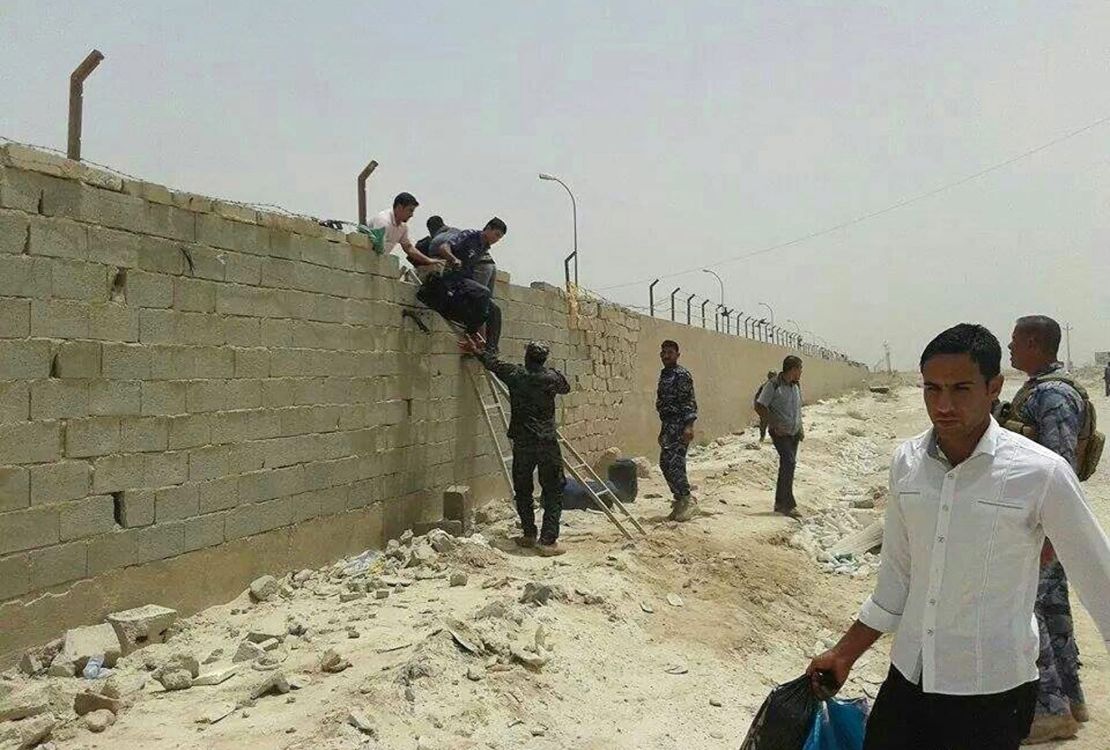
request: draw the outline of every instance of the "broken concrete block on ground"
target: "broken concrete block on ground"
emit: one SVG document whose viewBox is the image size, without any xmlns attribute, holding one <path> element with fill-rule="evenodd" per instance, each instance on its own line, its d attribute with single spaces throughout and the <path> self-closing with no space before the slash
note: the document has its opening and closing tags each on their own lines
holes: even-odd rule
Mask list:
<svg viewBox="0 0 1110 750">
<path fill-rule="evenodd" d="M 50 666 L 47 670 L 47 675 L 53 677 L 74 677 L 77 672 L 77 666 L 73 661 L 63 654 L 59 653 L 54 658 Z"/>
<path fill-rule="evenodd" d="M 5 722 L 0 725 L 0 748 L 7 750 L 23 750 L 37 746 L 50 735 L 58 722 L 53 714 L 49 713 L 13 722 Z"/>
<path fill-rule="evenodd" d="M 269 600 L 277 594 L 280 587 L 279 583 L 272 575 L 264 575 L 254 580 L 250 585 L 249 591 L 251 599 L 256 602 L 264 602 Z"/>
<path fill-rule="evenodd" d="M 643 479 L 647 479 L 651 477 L 653 465 L 649 459 L 643 456 L 639 456 L 633 459 L 636 469 L 637 477 Z"/>
<path fill-rule="evenodd" d="M 187 689 L 193 686 L 193 678 L 187 669 L 176 669 L 156 675 L 155 678 L 163 687 L 167 691 L 174 691 Z"/>
<path fill-rule="evenodd" d="M 604 450 L 594 463 L 594 469 L 600 477 L 605 478 L 609 468 L 614 462 L 621 458 L 622 453 L 620 449 L 616 447 L 611 447 Z"/>
<path fill-rule="evenodd" d="M 474 510 L 474 504 L 469 485 L 455 485 L 447 488 L 443 494 L 443 518 L 461 522 L 464 527 L 464 533 Z"/>
<path fill-rule="evenodd" d="M 271 694 L 284 694 L 290 692 L 291 688 L 284 674 L 280 672 L 275 672 L 258 681 L 250 691 L 250 698 L 253 700 Z"/>
<path fill-rule="evenodd" d="M 29 676 L 35 676 L 45 671 L 46 667 L 42 661 L 38 653 L 31 651 L 26 651 L 21 659 L 19 668 L 22 673 Z"/>
<path fill-rule="evenodd" d="M 449 581 L 449 585 L 452 587 L 459 587 L 466 586 L 468 582 L 468 577 L 466 573 L 462 571 L 455 571 L 450 574 Z"/>
<path fill-rule="evenodd" d="M 250 628 L 247 635 L 247 640 L 252 642 L 259 643 L 275 639 L 283 642 L 288 634 L 288 626 L 284 620 L 277 616 L 273 616 L 260 621 L 253 624 Z"/>
<path fill-rule="evenodd" d="M 437 559 L 438 555 L 431 545 L 426 542 L 422 542 L 415 545 L 412 549 L 410 558 L 406 566 L 410 568 L 433 564 Z"/>
<path fill-rule="evenodd" d="M 346 722 L 360 732 L 371 737 L 376 736 L 376 728 L 364 712 L 357 710 L 353 710 L 348 713 Z"/>
<path fill-rule="evenodd" d="M 426 537 L 427 544 L 438 554 L 444 554 L 449 552 L 454 549 L 458 544 L 457 539 L 447 532 L 441 529 L 434 529 L 429 531 Z"/>
<path fill-rule="evenodd" d="M 462 521 L 445 519 L 428 522 L 420 522 L 414 525 L 413 530 L 417 536 L 426 536 L 437 530 L 445 532 L 452 536 L 461 536 L 464 532 L 464 527 Z"/>
<path fill-rule="evenodd" d="M 199 661 L 192 654 L 176 653 L 169 657 L 158 670 L 160 672 L 166 672 L 182 670 L 189 672 L 191 677 L 197 677 L 199 674 Z"/>
<path fill-rule="evenodd" d="M 14 721 L 46 713 L 50 707 L 50 698 L 44 687 L 37 685 L 32 685 L 20 689 L 16 689 L 0 700 L 0 721 Z"/>
<path fill-rule="evenodd" d="M 324 654 L 321 660 L 320 667 L 321 671 L 328 673 L 339 673 L 350 667 L 351 663 L 346 659 L 341 656 L 333 649 L 328 649 Z"/>
<path fill-rule="evenodd" d="M 126 655 L 149 644 L 166 642 L 171 627 L 177 619 L 177 610 L 151 604 L 144 606 L 110 614 L 105 618 L 113 628 L 121 645 L 122 654 Z"/>
<path fill-rule="evenodd" d="M 253 661 L 265 655 L 265 650 L 258 644 L 248 641 L 244 641 L 239 646 L 232 660 L 234 663 Z"/>
<path fill-rule="evenodd" d="M 120 700 L 103 694 L 85 690 L 77 694 L 74 698 L 73 709 L 79 717 L 95 711 L 108 710 L 117 714 L 123 706 Z"/>
<path fill-rule="evenodd" d="M 116 714 L 108 710 L 101 709 L 88 713 L 85 717 L 86 726 L 92 733 L 101 733 L 116 722 Z"/>
<path fill-rule="evenodd" d="M 95 656 L 104 656 L 103 666 L 114 667 L 121 654 L 121 643 L 112 625 L 105 623 L 100 625 L 75 628 L 66 632 L 63 649 L 61 655 L 74 664 L 76 671 L 83 670 L 89 659 Z"/>
<path fill-rule="evenodd" d="M 203 673 L 198 676 L 193 682 L 193 686 L 211 686 L 218 685 L 226 681 L 238 673 L 243 667 L 239 664 L 234 664 L 231 666 Z"/>
</svg>

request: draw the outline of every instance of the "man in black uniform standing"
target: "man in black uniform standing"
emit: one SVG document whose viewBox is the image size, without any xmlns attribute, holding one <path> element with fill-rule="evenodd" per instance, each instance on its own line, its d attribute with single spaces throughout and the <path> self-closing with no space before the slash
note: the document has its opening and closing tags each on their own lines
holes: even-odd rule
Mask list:
<svg viewBox="0 0 1110 750">
<path fill-rule="evenodd" d="M 558 545 L 559 528 L 565 479 L 555 420 L 555 396 L 570 393 L 570 387 L 562 372 L 545 366 L 549 351 L 545 345 L 534 341 L 527 344 L 524 367 L 500 361 L 496 353 L 486 350 L 478 354 L 480 362 L 509 388 L 511 416 L 508 434 L 513 446 L 512 476 L 515 502 L 522 529 L 522 536 L 515 539 L 518 546 L 535 547 L 541 556 L 557 556 L 566 551 Z M 537 467 L 542 494 L 543 510 L 542 529 L 537 530 L 533 505 L 533 472 Z M 475 347 L 469 346 L 468 351 L 476 353 Z"/>
<path fill-rule="evenodd" d="M 658 441 L 661 449 L 660 467 L 673 495 L 672 510 L 669 519 L 684 522 L 692 519 L 697 513 L 697 502 L 691 496 L 686 471 L 686 459 L 687 449 L 694 436 L 694 424 L 697 418 L 697 408 L 692 377 L 688 370 L 678 364 L 679 346 L 674 340 L 666 340 L 662 342 L 660 355 L 663 366 L 658 383 L 656 407 L 661 421 L 661 428 Z"/>
</svg>

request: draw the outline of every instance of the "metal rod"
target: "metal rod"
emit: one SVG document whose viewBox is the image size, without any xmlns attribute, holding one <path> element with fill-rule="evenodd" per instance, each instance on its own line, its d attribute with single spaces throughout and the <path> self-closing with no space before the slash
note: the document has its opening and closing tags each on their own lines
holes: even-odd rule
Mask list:
<svg viewBox="0 0 1110 750">
<path fill-rule="evenodd" d="M 676 316 L 675 295 L 680 291 L 681 287 L 677 287 L 671 292 L 670 296 L 671 318 L 672 322 L 676 320 Z"/>
<path fill-rule="evenodd" d="M 696 295 L 694 294 L 690 294 L 686 301 L 686 321 L 687 325 L 691 325 L 691 304 L 692 300 Z"/>
<path fill-rule="evenodd" d="M 711 301 L 707 299 L 701 304 L 701 311 L 702 327 L 705 328 L 706 326 L 706 316 L 705 309 L 706 305 Z"/>
<path fill-rule="evenodd" d="M 72 72 L 70 77 L 67 156 L 72 160 L 81 160 L 81 143 L 83 119 L 83 84 L 86 79 L 96 68 L 105 57 L 99 50 L 93 49 L 79 65 Z"/>
<path fill-rule="evenodd" d="M 649 285 L 649 301 L 650 315 L 654 318 L 655 310 L 654 291 L 654 287 L 661 281 L 658 278 Z"/>
<path fill-rule="evenodd" d="M 378 164 L 375 160 L 371 160 L 358 175 L 357 182 L 358 218 L 359 223 L 363 225 L 367 225 L 367 205 L 366 182 L 373 171 L 377 168 Z"/>
</svg>

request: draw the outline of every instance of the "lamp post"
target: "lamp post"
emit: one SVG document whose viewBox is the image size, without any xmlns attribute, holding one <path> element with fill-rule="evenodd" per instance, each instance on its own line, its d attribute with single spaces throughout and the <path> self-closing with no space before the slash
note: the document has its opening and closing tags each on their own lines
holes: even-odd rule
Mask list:
<svg viewBox="0 0 1110 750">
<path fill-rule="evenodd" d="M 716 330 L 720 333 L 720 318 L 722 311 L 728 309 L 722 304 L 718 304 L 716 310 Z"/>
<path fill-rule="evenodd" d="M 574 282 L 577 287 L 578 283 L 578 257 L 576 207 L 576 200 L 570 188 L 560 179 L 552 175 L 544 173 L 539 173 L 539 179 L 547 181 L 554 181 L 561 185 L 566 191 L 570 197 L 572 205 L 573 252 L 565 259 L 565 266 L 573 259 L 574 271 Z"/>
<path fill-rule="evenodd" d="M 764 302 L 759 302 L 758 305 L 766 308 L 769 312 L 769 320 L 772 325 L 774 324 L 774 312 L 770 305 Z"/>
<path fill-rule="evenodd" d="M 720 303 L 723 307 L 724 303 L 724 287 L 723 282 L 720 276 L 715 272 L 710 269 L 706 268 L 702 271 L 713 276 L 717 281 L 719 286 L 720 294 Z"/>
</svg>

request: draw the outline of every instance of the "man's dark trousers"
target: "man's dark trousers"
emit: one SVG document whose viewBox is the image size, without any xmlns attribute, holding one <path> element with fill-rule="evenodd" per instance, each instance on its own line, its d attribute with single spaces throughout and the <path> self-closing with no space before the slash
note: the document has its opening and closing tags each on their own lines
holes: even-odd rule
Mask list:
<svg viewBox="0 0 1110 750">
<path fill-rule="evenodd" d="M 687 477 L 686 464 L 688 445 L 685 438 L 686 424 L 678 422 L 662 422 L 660 437 L 661 450 L 659 465 L 666 481 L 675 499 L 690 496 L 690 485 Z"/>
<path fill-rule="evenodd" d="M 785 512 L 796 508 L 796 503 L 793 491 L 793 487 L 799 438 L 795 435 L 772 435 L 772 440 L 779 456 L 779 467 L 776 488 L 774 511 Z"/>
<path fill-rule="evenodd" d="M 512 472 L 515 502 L 524 537 L 536 538 L 537 532 L 533 502 L 533 471 L 538 468 L 543 508 L 542 530 L 538 533 L 541 544 L 553 544 L 558 538 L 565 480 L 560 449 L 557 440 L 517 440 L 513 441 L 513 461 Z"/>
<path fill-rule="evenodd" d="M 959 696 L 925 693 L 892 666 L 880 690 L 867 722 L 864 750 L 1017 750 L 1030 729 L 1037 697 L 1037 681 L 1030 682 L 1006 692 L 988 695 Z"/>
</svg>

